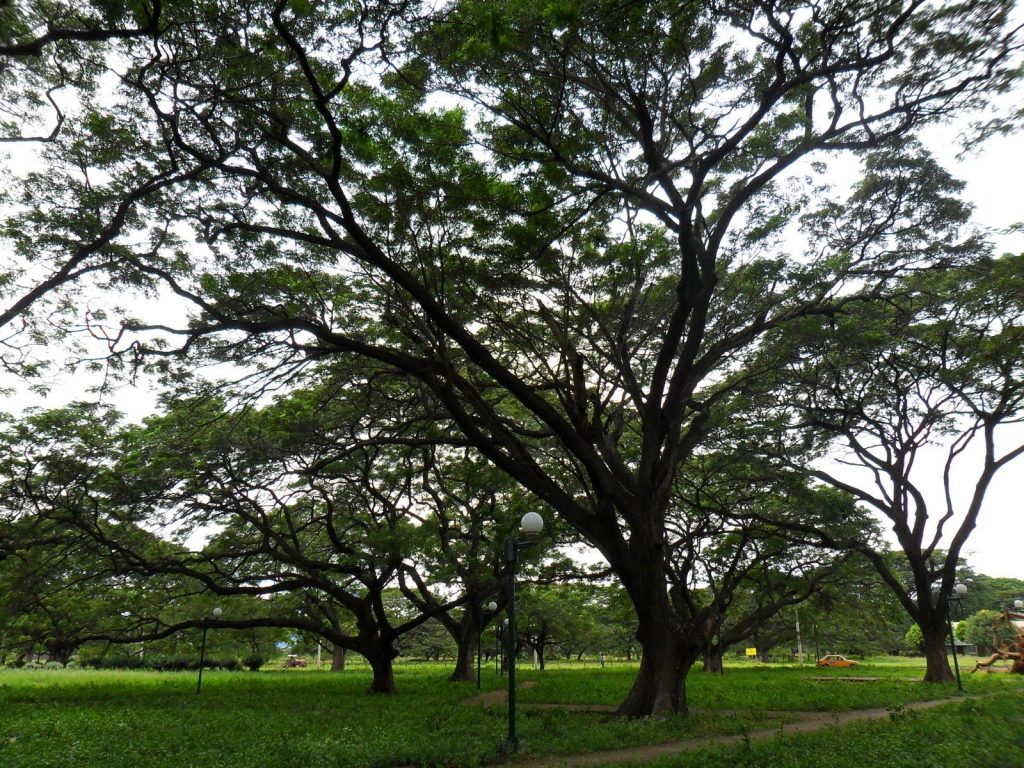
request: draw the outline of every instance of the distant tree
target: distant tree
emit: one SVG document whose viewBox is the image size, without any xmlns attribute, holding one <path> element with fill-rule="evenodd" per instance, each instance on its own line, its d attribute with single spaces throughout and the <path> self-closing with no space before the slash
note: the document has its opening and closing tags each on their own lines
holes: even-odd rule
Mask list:
<svg viewBox="0 0 1024 768">
<path fill-rule="evenodd" d="M 597 651 L 631 660 L 637 651 L 637 622 L 634 608 L 622 587 L 614 583 L 608 586 L 597 588 L 595 595 L 595 601 L 597 605 L 598 636 L 595 643 Z"/>
<path fill-rule="evenodd" d="M 848 495 L 825 489 L 809 487 L 803 477 L 761 461 L 731 442 L 747 431 L 734 425 L 744 419 L 742 413 L 735 413 L 713 433 L 717 450 L 696 455 L 679 470 L 669 522 L 673 534 L 669 557 L 679 581 L 672 593 L 679 613 L 704 627 L 703 659 L 706 671 L 720 671 L 723 651 L 756 635 L 764 647 L 769 637 L 783 638 L 789 630 L 768 630 L 777 615 L 814 595 L 831 579 L 850 554 L 822 547 L 820 537 L 795 531 L 786 521 L 807 525 L 813 520 L 821 528 L 846 531 L 850 537 L 869 539 L 875 535 L 870 521 L 857 511 Z"/>
<path fill-rule="evenodd" d="M 563 655 L 579 655 L 599 652 L 594 643 L 597 638 L 595 625 L 599 620 L 598 607 L 593 601 L 594 594 L 589 585 L 581 583 L 562 583 L 523 588 L 517 609 L 517 627 L 522 644 L 534 654 L 541 669 L 546 669 L 550 650 L 555 647 Z"/>
<path fill-rule="evenodd" d="M 91 632 L 114 642 L 160 639 L 202 624 L 240 630 L 291 628 L 319 634 L 323 639 L 366 656 L 374 672 L 373 691 L 391 692 L 394 684 L 391 666 L 397 638 L 431 617 L 414 611 L 401 615 L 384 600 L 389 589 L 398 594 L 398 573 L 411 567 L 420 532 L 404 512 L 409 475 L 401 461 L 393 464 L 384 444 L 352 436 L 368 425 L 366 419 L 338 413 L 353 402 L 316 400 L 316 393 L 305 392 L 260 410 L 227 414 L 217 400 L 201 397 L 182 402 L 143 426 L 116 429 L 111 416 L 73 409 L 44 413 L 14 427 L 7 436 L 8 454 L 17 458 L 5 467 L 7 497 L 31 515 L 63 530 L 57 538 L 84 537 L 110 566 L 103 572 L 107 579 L 126 578 L 156 584 L 165 576 L 191 594 L 201 590 L 226 599 L 280 596 L 273 600 L 252 600 L 246 613 L 225 612 L 223 619 L 211 623 L 206 613 L 183 616 L 158 603 L 131 604 L 132 619 L 106 633 Z M 139 524 L 160 525 L 183 541 L 200 528 L 210 539 L 200 552 L 145 534 Z M 440 602 L 434 612 L 450 609 L 451 603 Z"/>
<path fill-rule="evenodd" d="M 1024 598 L 1024 579 L 1008 577 L 992 577 L 974 571 L 968 563 L 962 563 L 958 569 L 958 576 L 969 588 L 963 600 L 963 611 L 969 615 L 982 610 L 996 610 L 1012 607 L 1015 600 Z"/>
<path fill-rule="evenodd" d="M 757 647 L 760 655 L 781 644 L 796 652 L 802 643 L 805 658 L 813 659 L 816 639 L 820 651 L 858 654 L 885 653 L 901 647 L 907 621 L 904 611 L 872 568 L 862 558 L 842 559 L 836 569 L 820 574 L 810 574 L 802 580 L 790 576 L 790 590 L 798 586 L 807 592 L 799 602 L 782 605 L 776 612 L 752 621 L 760 614 L 752 608 L 761 597 L 755 592 L 740 591 L 723 624 L 721 646 L 717 641 L 713 649 L 721 648 L 719 658 L 707 658 L 705 671 L 718 671 L 721 658 L 730 647 Z M 781 574 L 777 574 L 766 585 L 753 581 L 747 589 L 764 590 L 775 581 L 787 585 Z M 801 627 L 800 636 L 796 630 L 797 620 Z"/>
<path fill-rule="evenodd" d="M 449 634 L 457 649 L 455 668 L 449 678 L 453 681 L 471 681 L 476 679 L 475 663 L 478 639 L 505 604 L 502 541 L 523 513 L 515 514 L 523 504 L 522 491 L 473 451 L 455 446 L 434 444 L 417 447 L 410 453 L 409 469 L 416 475 L 414 494 L 417 519 L 425 535 L 419 539 L 422 549 L 416 556 L 435 580 L 465 597 L 463 606 L 447 612 L 435 612 L 437 621 Z M 404 572 L 401 577 L 407 598 L 422 610 L 436 609 L 435 601 L 423 584 L 419 572 Z M 482 607 L 493 600 L 500 607 L 493 613 L 486 613 Z"/>
</svg>

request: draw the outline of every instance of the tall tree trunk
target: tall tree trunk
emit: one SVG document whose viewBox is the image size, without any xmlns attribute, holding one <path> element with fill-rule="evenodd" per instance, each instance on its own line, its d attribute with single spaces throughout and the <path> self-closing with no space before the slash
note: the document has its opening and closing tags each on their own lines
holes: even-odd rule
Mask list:
<svg viewBox="0 0 1024 768">
<path fill-rule="evenodd" d="M 926 662 L 926 670 L 924 678 L 925 682 L 952 682 L 954 678 L 947 654 L 946 642 L 947 638 L 947 628 L 943 617 L 939 616 L 939 621 L 929 623 L 921 626 L 924 642 L 924 650 Z"/>
<path fill-rule="evenodd" d="M 346 664 L 346 659 L 347 653 L 346 649 L 338 645 L 332 645 L 332 651 L 331 672 L 337 672 L 344 671 Z"/>
<path fill-rule="evenodd" d="M 715 638 L 721 621 L 721 614 L 709 606 L 694 616 L 683 618 L 676 613 L 669 592 L 665 569 L 661 563 L 662 547 L 655 536 L 648 548 L 637 543 L 634 552 L 650 551 L 641 568 L 633 572 L 635 579 L 622 578 L 637 613 L 637 637 L 640 647 L 640 668 L 632 687 L 617 713 L 629 717 L 646 717 L 672 713 L 687 714 L 686 678 L 695 663 Z"/>
</svg>

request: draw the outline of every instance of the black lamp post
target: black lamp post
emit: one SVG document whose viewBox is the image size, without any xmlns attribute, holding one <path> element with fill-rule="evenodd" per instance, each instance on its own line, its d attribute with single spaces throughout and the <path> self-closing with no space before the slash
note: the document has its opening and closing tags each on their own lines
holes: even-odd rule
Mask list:
<svg viewBox="0 0 1024 768">
<path fill-rule="evenodd" d="M 203 617 L 203 628 L 200 659 L 196 695 L 201 692 L 202 677 L 205 660 L 205 649 L 207 633 L 209 622 L 209 617 Z M 222 614 L 222 609 L 216 606 L 212 611 L 212 619 L 217 620 Z"/>
<path fill-rule="evenodd" d="M 481 687 L 482 646 L 482 645 L 483 615 L 478 623 L 477 654 L 477 685 L 478 691 Z M 482 615 L 485 612 L 492 615 L 497 612 L 497 603 L 491 600 L 481 612 Z"/>
<path fill-rule="evenodd" d="M 533 540 L 519 541 L 513 535 L 505 540 L 505 555 L 507 570 L 507 614 L 506 641 L 508 664 L 508 731 L 507 748 L 511 751 L 518 750 L 518 738 L 516 732 L 515 663 L 516 644 L 517 636 L 515 610 L 515 580 L 519 551 L 533 544 Z M 543 529 L 543 518 L 535 512 L 528 512 L 521 518 L 521 530 L 524 535 L 537 535 Z"/>
<path fill-rule="evenodd" d="M 953 586 L 951 593 L 942 593 L 940 596 L 944 605 L 947 622 L 947 626 L 953 658 L 954 667 L 958 690 L 962 693 L 964 690 L 960 674 L 954 633 L 951 616 L 951 608 L 953 603 L 957 604 L 958 614 L 962 616 L 962 602 L 968 590 L 967 586 L 962 583 L 958 583 Z"/>
</svg>

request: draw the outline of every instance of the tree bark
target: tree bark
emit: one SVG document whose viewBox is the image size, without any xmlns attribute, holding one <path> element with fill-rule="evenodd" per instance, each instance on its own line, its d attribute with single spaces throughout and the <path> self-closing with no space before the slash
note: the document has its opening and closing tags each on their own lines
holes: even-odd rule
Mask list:
<svg viewBox="0 0 1024 768">
<path fill-rule="evenodd" d="M 378 693 L 393 694 L 395 690 L 392 660 L 389 656 L 376 654 L 367 657 L 373 675 L 371 684 L 368 689 L 368 693 Z"/>
<path fill-rule="evenodd" d="M 696 653 L 686 652 L 680 642 L 665 628 L 649 628 L 644 636 L 638 638 L 642 648 L 642 654 L 639 671 L 633 685 L 623 703 L 617 711 L 618 715 L 636 718 L 675 713 L 687 715 L 686 688 L 686 677 L 697 657 Z"/>
<path fill-rule="evenodd" d="M 382 639 L 375 639 L 364 647 L 360 649 L 360 653 L 366 658 L 371 667 L 372 673 L 372 681 L 367 693 L 378 693 L 393 694 L 395 690 L 393 667 L 393 660 L 398 654 L 393 643 Z"/>
<path fill-rule="evenodd" d="M 724 671 L 723 662 L 723 654 L 722 649 L 718 646 L 710 646 L 704 650 L 703 659 L 703 672 L 720 674 Z"/>
<path fill-rule="evenodd" d="M 951 682 L 955 679 L 953 675 L 947 654 L 946 639 L 946 626 L 943 620 L 934 624 L 921 626 L 924 642 L 924 650 L 926 662 L 925 681 L 934 683 Z"/>
<path fill-rule="evenodd" d="M 664 714 L 687 714 L 686 677 L 693 665 L 713 639 L 718 625 L 708 621 L 708 617 L 691 617 L 684 619 L 677 614 L 669 595 L 662 542 L 650 531 L 650 539 L 638 530 L 630 542 L 631 552 L 639 565 L 621 579 L 637 613 L 637 638 L 640 648 L 640 667 L 633 685 L 616 713 L 622 716 L 636 718 L 656 716 Z"/>
<path fill-rule="evenodd" d="M 476 682 L 476 671 L 475 667 L 477 646 L 477 639 L 476 630 L 468 627 L 464 620 L 460 626 L 460 634 L 457 638 L 457 654 L 455 668 L 448 679 L 452 682 Z"/>
<path fill-rule="evenodd" d="M 339 645 L 332 645 L 332 651 L 331 672 L 337 672 L 344 671 L 346 664 L 347 650 Z"/>
</svg>

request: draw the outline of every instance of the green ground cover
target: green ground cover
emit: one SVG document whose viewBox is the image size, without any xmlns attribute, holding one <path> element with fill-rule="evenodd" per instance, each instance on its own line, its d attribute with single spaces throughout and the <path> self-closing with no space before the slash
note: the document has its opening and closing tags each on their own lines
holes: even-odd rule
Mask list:
<svg viewBox="0 0 1024 768">
<path fill-rule="evenodd" d="M 475 685 L 446 683 L 444 667 L 413 664 L 396 669 L 397 696 L 367 696 L 368 671 L 357 667 L 340 674 L 299 672 L 204 673 L 203 694 L 195 696 L 195 674 L 59 670 L 0 670 L 0 766 L 7 768 L 75 767 L 88 768 L 216 766 L 220 768 L 425 765 L 472 766 L 496 760 L 506 727 L 506 707 L 464 704 L 476 692 Z M 794 717 L 773 711 L 831 711 L 903 704 L 924 699 L 956 695 L 954 686 L 931 686 L 918 682 L 920 668 L 864 665 L 852 671 L 753 667 L 730 670 L 722 677 L 693 672 L 687 683 L 693 715 L 634 722 L 609 718 L 608 714 L 533 707 L 537 703 L 614 704 L 623 699 L 636 668 L 617 664 L 608 668 L 522 670 L 520 679 L 537 683 L 520 694 L 519 734 L 531 756 L 560 755 L 772 728 Z M 1024 711 L 1024 680 L 995 675 L 965 679 L 969 693 L 1002 693 L 976 706 L 1010 706 Z M 887 732 L 931 722 L 932 717 L 953 717 L 927 712 L 886 723 Z M 497 690 L 505 681 L 490 670 L 484 673 L 484 689 Z M 867 682 L 842 682 L 852 674 L 883 678 Z M 753 760 L 759 749 L 774 748 L 755 743 L 745 755 Z M 774 757 L 763 765 L 788 765 Z"/>
<path fill-rule="evenodd" d="M 1008 690 L 985 698 L 954 701 L 937 709 L 916 711 L 894 708 L 888 720 L 852 723 L 839 728 L 830 727 L 818 732 L 759 742 L 748 742 L 739 747 L 712 749 L 644 762 L 650 768 L 829 768 L 1015 768 L 1024 765 L 1024 697 L 1019 685 L 1017 691 Z"/>
</svg>

